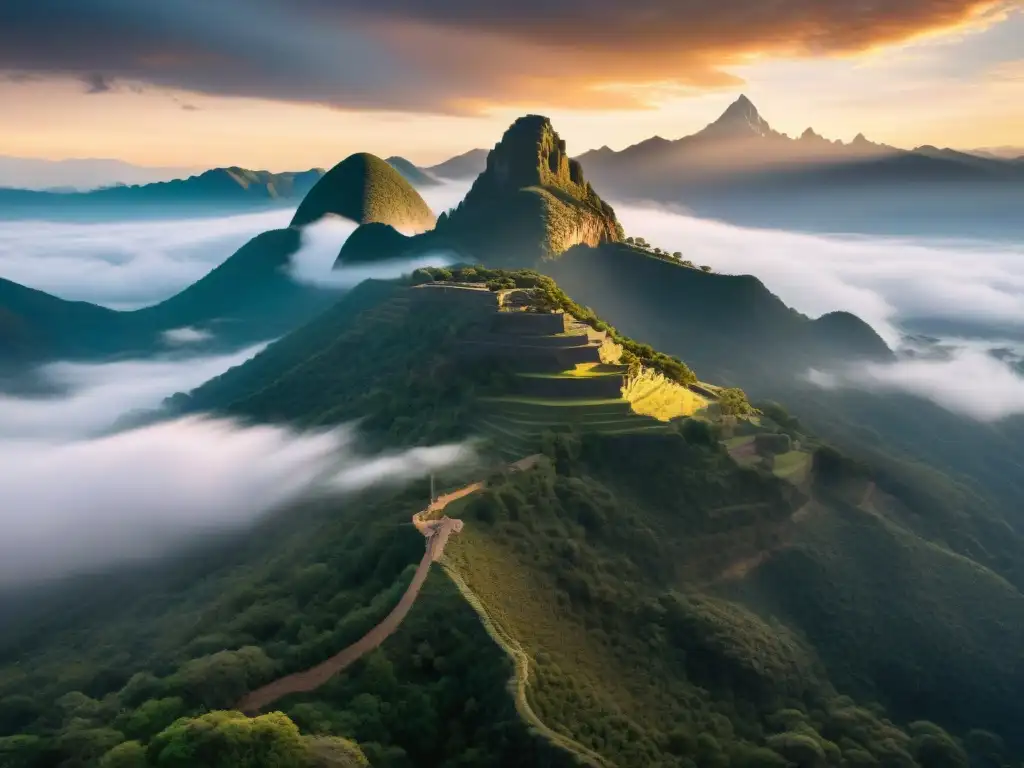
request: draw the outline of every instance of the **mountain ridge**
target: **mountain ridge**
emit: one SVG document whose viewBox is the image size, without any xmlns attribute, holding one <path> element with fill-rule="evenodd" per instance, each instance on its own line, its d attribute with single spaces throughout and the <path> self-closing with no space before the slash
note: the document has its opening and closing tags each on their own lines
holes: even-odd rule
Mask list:
<svg viewBox="0 0 1024 768">
<path fill-rule="evenodd" d="M 162 212 L 165 208 L 171 213 L 213 205 L 236 208 L 281 205 L 302 199 L 324 174 L 323 169 L 316 168 L 300 172 L 273 173 L 266 171 L 253 171 L 233 166 L 211 169 L 187 178 L 130 186 L 113 186 L 82 192 L 53 192 L 0 188 L 0 216 L 17 218 L 38 213 L 68 214 L 97 212 L 118 215 L 138 210 Z"/>
</svg>

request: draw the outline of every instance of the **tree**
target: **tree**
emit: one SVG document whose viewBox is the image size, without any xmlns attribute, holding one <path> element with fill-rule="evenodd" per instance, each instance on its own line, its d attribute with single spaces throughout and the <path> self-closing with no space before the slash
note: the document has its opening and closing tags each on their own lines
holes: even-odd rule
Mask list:
<svg viewBox="0 0 1024 768">
<path fill-rule="evenodd" d="M 114 747 L 103 756 L 99 762 L 99 768 L 147 768 L 146 750 L 139 741 L 125 741 Z"/>
<path fill-rule="evenodd" d="M 147 750 L 148 762 L 156 768 L 194 768 L 199 765 L 208 768 L 287 768 L 308 764 L 309 753 L 296 725 L 281 712 L 273 712 L 251 719 L 242 713 L 233 711 L 213 711 L 195 718 L 182 718 L 154 737 Z"/>
<path fill-rule="evenodd" d="M 635 239 L 632 237 L 626 237 L 624 242 L 627 244 L 632 245 L 635 243 Z"/>
<path fill-rule="evenodd" d="M 678 251 L 672 253 L 672 257 L 677 260 L 681 260 L 682 258 L 682 253 Z"/>
<path fill-rule="evenodd" d="M 707 265 L 702 265 L 701 267 L 700 265 L 700 270 L 706 273 L 708 273 L 712 272 L 712 267 L 711 267 Z"/>
<path fill-rule="evenodd" d="M 752 414 L 753 410 L 744 391 L 738 388 L 729 388 L 721 390 L 718 402 L 722 415 L 731 415 L 740 416 Z"/>
<path fill-rule="evenodd" d="M 187 662 L 181 667 L 175 676 L 191 698 L 210 708 L 229 706 L 271 674 L 273 665 L 263 650 L 254 646 L 248 646 L 232 651 L 225 650 Z"/>
</svg>

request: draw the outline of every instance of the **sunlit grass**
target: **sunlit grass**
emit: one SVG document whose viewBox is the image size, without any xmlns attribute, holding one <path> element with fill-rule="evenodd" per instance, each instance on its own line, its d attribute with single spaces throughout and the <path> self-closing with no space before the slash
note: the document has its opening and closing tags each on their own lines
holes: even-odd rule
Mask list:
<svg viewBox="0 0 1024 768">
<path fill-rule="evenodd" d="M 660 421 L 668 421 L 675 418 L 691 416 L 708 406 L 709 401 L 691 390 L 667 379 L 664 375 L 649 369 L 642 369 L 639 373 L 629 377 L 623 388 L 623 396 L 635 413 L 652 417 Z"/>
</svg>

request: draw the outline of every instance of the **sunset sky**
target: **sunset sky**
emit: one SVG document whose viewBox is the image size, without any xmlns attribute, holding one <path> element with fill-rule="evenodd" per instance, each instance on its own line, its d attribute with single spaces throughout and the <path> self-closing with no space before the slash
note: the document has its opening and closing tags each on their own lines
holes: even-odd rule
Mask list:
<svg viewBox="0 0 1024 768">
<path fill-rule="evenodd" d="M 0 154 L 53 158 L 110 157 L 148 165 L 203 167 L 232 164 L 280 171 L 331 165 L 353 151 L 399 154 L 426 165 L 474 147 L 491 147 L 515 116 L 534 111 L 549 115 L 574 154 L 606 144 L 618 149 L 653 135 L 675 138 L 700 129 L 744 92 L 775 129 L 796 135 L 808 126 L 831 138 L 848 140 L 861 131 L 873 140 L 909 147 L 926 143 L 963 148 L 1024 144 L 1024 14 L 1022 4 L 971 0 L 629 0 L 517 0 L 508 4 L 476 0 L 138 0 L 35 0 L 0 3 Z"/>
</svg>

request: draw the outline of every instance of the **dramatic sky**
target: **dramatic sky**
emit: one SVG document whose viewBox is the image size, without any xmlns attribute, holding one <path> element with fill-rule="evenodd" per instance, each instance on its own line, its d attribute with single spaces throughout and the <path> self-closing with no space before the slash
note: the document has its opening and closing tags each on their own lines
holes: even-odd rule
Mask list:
<svg viewBox="0 0 1024 768">
<path fill-rule="evenodd" d="M 233 164 L 277 170 L 332 164 L 354 150 L 404 155 L 422 164 L 477 146 L 492 146 L 511 119 L 527 110 L 549 114 L 574 153 L 605 144 L 619 148 L 655 134 L 673 138 L 701 128 L 744 91 L 776 129 L 796 134 L 810 125 L 827 136 L 848 140 L 861 130 L 871 138 L 903 146 L 928 143 L 966 148 L 1024 144 L 1024 15 L 1021 0 L 629 0 L 192 0 L 1 0 L 0 22 L 0 154 L 45 157 L 116 157 L 140 164 L 201 166 Z"/>
</svg>

